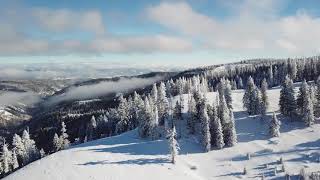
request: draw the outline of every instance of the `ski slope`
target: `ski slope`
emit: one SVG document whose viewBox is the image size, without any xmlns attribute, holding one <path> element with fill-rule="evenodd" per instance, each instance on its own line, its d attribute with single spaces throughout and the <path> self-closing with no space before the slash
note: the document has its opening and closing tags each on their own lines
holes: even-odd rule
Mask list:
<svg viewBox="0 0 320 180">
<path fill-rule="evenodd" d="M 236 126 L 238 138 L 238 143 L 235 147 L 227 148 L 220 150 L 213 150 L 207 153 L 203 152 L 196 137 L 190 136 L 183 136 L 179 141 L 181 150 L 177 160 L 177 164 L 173 165 L 170 162 L 166 138 L 154 141 L 146 140 L 142 140 L 137 137 L 136 131 L 131 131 L 118 136 L 101 139 L 83 144 L 55 153 L 22 168 L 4 179 L 7 180 L 24 180 L 29 179 L 40 180 L 125 180 L 129 179 L 136 180 L 161 180 L 168 179 L 183 180 L 222 179 L 259 179 L 263 173 L 266 179 L 282 179 L 285 173 L 280 171 L 282 166 L 276 162 L 282 157 L 284 161 L 286 172 L 292 175 L 298 174 L 301 168 L 305 167 L 307 172 L 316 171 L 320 170 L 320 165 L 317 161 L 320 154 L 320 125 L 316 124 L 312 127 L 305 127 L 302 123 L 289 121 L 284 119 L 279 114 L 278 118 L 282 120 L 281 133 L 281 137 L 270 139 L 268 133 L 268 123 L 271 117 L 271 112 L 278 110 L 279 88 L 275 88 L 267 91 L 270 101 L 270 106 L 267 120 L 262 120 L 258 117 L 253 116 L 249 118 L 242 108 L 242 102 L 243 90 L 239 90 L 233 91 L 233 104 L 236 122 Z M 206 96 L 211 103 L 216 100 L 215 93 L 210 93 Z M 243 168 L 246 167 L 248 174 L 243 176 Z M 278 173 L 274 176 L 274 168 L 278 168 Z M 246 158 L 247 153 L 252 154 L 250 159 Z"/>
</svg>

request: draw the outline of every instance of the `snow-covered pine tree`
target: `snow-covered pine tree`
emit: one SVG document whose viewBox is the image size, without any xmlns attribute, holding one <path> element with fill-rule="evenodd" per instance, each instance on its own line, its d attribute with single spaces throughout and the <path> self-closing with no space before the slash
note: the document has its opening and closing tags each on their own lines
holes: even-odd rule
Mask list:
<svg viewBox="0 0 320 180">
<path fill-rule="evenodd" d="M 316 82 L 316 93 L 315 91 L 316 104 L 314 108 L 315 114 L 316 117 L 320 117 L 320 76 L 319 76 Z"/>
<path fill-rule="evenodd" d="M 196 105 L 195 98 L 194 100 L 192 93 L 190 96 L 189 94 L 188 106 L 188 110 L 187 127 L 188 129 L 190 134 L 194 134 L 195 133 L 195 129 L 196 123 L 198 119 L 197 118 L 197 114 Z"/>
<path fill-rule="evenodd" d="M 261 94 L 260 90 L 256 87 L 254 90 L 254 94 L 252 95 L 254 95 L 252 100 L 254 101 L 250 102 L 253 104 L 252 109 L 253 107 L 252 111 L 252 114 L 261 114 L 261 104 L 262 106 Z"/>
<path fill-rule="evenodd" d="M 12 158 L 11 163 L 12 161 L 11 165 L 11 169 L 14 170 L 18 168 L 19 166 L 18 159 L 15 151 L 13 151 L 12 154 Z"/>
<path fill-rule="evenodd" d="M 176 156 L 178 155 L 179 145 L 176 139 L 176 137 L 177 135 L 175 126 L 174 126 L 170 134 L 169 141 L 169 148 L 171 156 L 171 163 L 175 164 L 176 160 Z"/>
<path fill-rule="evenodd" d="M 158 90 L 158 104 L 159 120 L 159 124 L 162 125 L 164 124 L 165 120 L 167 120 L 169 116 L 169 102 L 166 94 L 166 90 L 165 86 L 163 82 L 161 82 L 159 87 Z"/>
<path fill-rule="evenodd" d="M 181 120 L 182 118 L 182 110 L 181 103 L 178 101 L 176 101 L 176 102 L 173 113 L 173 118 L 176 120 Z"/>
<path fill-rule="evenodd" d="M 271 122 L 270 121 L 269 132 L 271 137 L 279 137 L 280 135 L 280 129 L 281 123 L 278 119 L 275 113 L 276 112 L 273 112 L 273 116 Z"/>
<path fill-rule="evenodd" d="M 61 134 L 59 138 L 60 140 L 61 149 L 65 149 L 69 147 L 70 143 L 70 141 L 68 139 L 69 135 L 68 137 L 66 126 L 64 122 L 62 122 L 61 125 Z"/>
<path fill-rule="evenodd" d="M 256 114 L 256 109 L 255 105 L 256 100 L 255 98 L 257 94 L 256 89 L 257 89 L 254 82 L 253 78 L 250 76 L 248 79 L 246 89 L 243 98 L 243 105 L 244 107 L 247 111 L 249 115 L 253 115 Z"/>
<path fill-rule="evenodd" d="M 43 148 L 41 148 L 40 151 L 40 157 L 42 158 L 46 156 L 46 154 Z"/>
<path fill-rule="evenodd" d="M 290 116 L 288 117 L 294 118 L 296 114 L 296 102 L 294 89 L 293 84 L 293 82 L 288 75 L 287 75 L 284 82 L 283 82 L 281 91 L 280 92 L 280 97 L 279 101 L 280 111 L 283 115 Z"/>
<path fill-rule="evenodd" d="M 227 134 L 228 128 L 228 124 L 230 121 L 230 115 L 229 111 L 230 111 L 227 106 L 224 96 L 221 97 L 223 98 L 218 100 L 220 100 L 219 105 L 219 118 L 221 121 L 222 128 L 223 132 L 223 138 L 225 142 L 226 145 Z"/>
<path fill-rule="evenodd" d="M 232 98 L 231 91 L 232 93 L 230 82 L 231 81 L 227 80 L 226 79 L 225 84 L 224 94 L 228 108 L 230 109 L 234 108 L 232 106 Z"/>
<path fill-rule="evenodd" d="M 240 76 L 238 83 L 237 82 L 238 86 L 238 89 L 243 89 L 244 87 L 242 78 Z"/>
<path fill-rule="evenodd" d="M 24 147 L 26 151 L 26 155 L 25 162 L 22 164 L 26 164 L 40 158 L 39 155 L 40 157 L 39 151 L 36 146 L 34 140 L 30 138 L 29 132 L 26 130 L 24 130 L 23 133 L 22 137 L 22 141 L 24 145 Z"/>
<path fill-rule="evenodd" d="M 128 103 L 126 99 L 124 98 L 122 94 L 118 97 L 119 104 L 117 109 L 118 115 L 119 120 L 116 126 L 116 133 L 119 134 L 128 130 L 129 130 L 129 118 Z"/>
<path fill-rule="evenodd" d="M 211 147 L 211 137 L 209 123 L 209 119 L 207 111 L 206 100 L 204 99 L 201 106 L 200 116 L 201 134 L 201 142 L 203 147 L 206 152 L 210 151 Z"/>
<path fill-rule="evenodd" d="M 272 64 L 268 70 L 268 73 L 267 78 L 268 76 L 268 81 L 269 87 L 273 87 L 274 83 L 273 75 L 273 71 Z"/>
<path fill-rule="evenodd" d="M 223 135 L 223 131 L 221 123 L 221 120 L 219 119 L 217 109 L 215 105 L 213 103 L 212 109 L 212 113 L 209 114 L 211 114 L 210 121 L 210 127 L 211 141 L 211 145 L 219 149 L 222 149 L 225 144 L 224 143 Z"/>
<path fill-rule="evenodd" d="M 230 121 L 227 125 L 225 133 L 225 144 L 230 147 L 236 145 L 237 141 L 237 136 L 236 132 L 235 123 L 234 115 L 232 109 L 230 109 Z"/>
<path fill-rule="evenodd" d="M 93 115 L 87 125 L 86 133 L 87 141 L 90 141 L 94 139 L 95 137 L 95 132 L 97 125 L 96 121 L 94 116 Z"/>
<path fill-rule="evenodd" d="M 266 79 L 263 79 L 261 86 L 261 113 L 263 116 L 266 115 L 267 110 L 269 105 L 269 102 L 267 94 L 268 85 Z"/>
<path fill-rule="evenodd" d="M 19 135 L 15 134 L 14 134 L 12 142 L 13 151 L 16 153 L 18 160 L 19 163 L 20 161 L 20 164 L 23 164 L 26 154 L 25 148 L 21 138 Z"/>
<path fill-rule="evenodd" d="M 305 106 L 307 106 L 307 99 L 309 95 L 309 87 L 305 79 L 304 79 L 299 89 L 299 93 L 297 99 L 297 107 L 298 111 L 302 116 L 304 113 Z"/>
<path fill-rule="evenodd" d="M 303 110 L 304 113 L 302 118 L 306 125 L 309 126 L 313 125 L 315 120 L 314 116 L 313 105 L 312 101 L 309 95 L 307 98 L 306 105 Z"/>
<path fill-rule="evenodd" d="M 133 123 L 136 128 L 139 124 L 139 122 L 143 120 L 144 116 L 144 102 L 140 95 L 135 92 L 134 91 L 133 102 L 134 105 L 133 106 L 135 110 L 134 117 L 135 115 L 134 121 L 136 122 L 132 122 L 132 125 Z"/>
<path fill-rule="evenodd" d="M 12 154 L 10 150 L 8 149 L 8 145 L 4 142 L 3 146 L 2 147 L 2 152 L 1 157 L 3 172 L 6 173 L 10 172 L 11 170 L 12 158 Z"/>
<path fill-rule="evenodd" d="M 153 136 L 152 135 L 153 130 L 154 126 L 153 122 L 154 122 L 153 116 L 154 117 L 152 113 L 153 113 L 151 108 L 149 98 L 147 97 L 145 97 L 144 104 L 144 111 L 143 115 L 144 117 L 140 123 L 139 124 L 139 129 L 138 129 L 140 137 L 144 138 L 149 137 Z"/>
<path fill-rule="evenodd" d="M 61 148 L 61 142 L 57 133 L 55 133 L 53 139 L 53 144 L 54 152 L 56 152 L 60 150 Z"/>
<path fill-rule="evenodd" d="M 157 103 L 158 99 L 158 92 L 157 88 L 156 83 L 154 83 L 151 91 L 151 96 L 153 100 L 154 103 Z"/>
</svg>

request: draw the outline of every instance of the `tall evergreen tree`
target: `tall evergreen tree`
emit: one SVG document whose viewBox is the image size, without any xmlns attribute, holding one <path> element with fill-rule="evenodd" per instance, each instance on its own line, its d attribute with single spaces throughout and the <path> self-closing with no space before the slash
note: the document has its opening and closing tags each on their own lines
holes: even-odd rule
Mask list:
<svg viewBox="0 0 320 180">
<path fill-rule="evenodd" d="M 129 114 L 128 103 L 126 99 L 124 98 L 122 94 L 119 97 L 118 102 L 119 100 L 119 104 L 117 109 L 118 115 L 119 120 L 117 124 L 116 129 L 117 134 L 119 134 L 128 130 L 129 130 L 130 125 L 129 118 Z"/>
<path fill-rule="evenodd" d="M 35 160 L 39 158 L 40 154 L 39 156 L 39 151 L 36 146 L 34 140 L 30 138 L 29 132 L 26 130 L 24 130 L 23 133 L 22 137 L 22 141 L 24 145 L 26 152 L 26 156 L 25 161 L 27 161 L 23 164 L 26 164 Z"/>
<path fill-rule="evenodd" d="M 280 101 L 279 99 L 280 112 L 284 115 L 288 116 L 292 118 L 296 115 L 296 102 L 294 90 L 293 83 L 289 76 L 286 76 L 285 80 L 282 85 L 282 88 L 280 92 Z"/>
<path fill-rule="evenodd" d="M 223 135 L 223 131 L 220 118 L 219 118 L 216 106 L 214 105 L 213 104 L 212 110 L 213 112 L 211 113 L 210 122 L 210 128 L 211 140 L 211 144 L 215 147 L 219 149 L 222 149 L 225 144 L 224 143 Z"/>
<path fill-rule="evenodd" d="M 55 133 L 53 139 L 53 144 L 54 152 L 56 152 L 60 150 L 61 148 L 61 142 L 57 133 Z"/>
<path fill-rule="evenodd" d="M 316 91 L 315 93 L 316 103 L 314 111 L 315 109 L 315 115 L 316 117 L 320 117 L 320 76 L 319 76 L 316 82 Z"/>
<path fill-rule="evenodd" d="M 189 98 L 188 105 L 188 111 L 187 126 L 190 134 L 194 134 L 195 132 L 195 128 L 197 120 L 197 114 L 196 105 L 195 98 L 194 100 L 192 93 Z"/>
<path fill-rule="evenodd" d="M 95 133 L 97 125 L 96 120 L 94 116 L 93 115 L 87 125 L 86 133 L 87 141 L 90 141 L 94 139 L 95 137 Z M 117 132 L 119 132 L 118 130 Z"/>
<path fill-rule="evenodd" d="M 70 143 L 70 141 L 68 139 L 69 135 L 68 137 L 66 126 L 64 122 L 62 122 L 61 125 L 61 134 L 59 140 L 60 138 L 60 141 L 61 149 L 65 149 L 69 147 Z"/>
<path fill-rule="evenodd" d="M 24 145 L 20 136 L 16 134 L 14 134 L 12 142 L 13 150 L 16 153 L 17 157 L 18 160 L 20 164 L 23 164 L 24 160 L 25 162 L 26 155 L 26 151 Z"/>
<path fill-rule="evenodd" d="M 273 137 L 279 137 L 280 135 L 280 127 L 281 123 L 278 119 L 274 111 L 273 115 L 269 128 L 269 132 L 272 138 Z"/>
<path fill-rule="evenodd" d="M 166 120 L 168 119 L 169 115 L 169 102 L 166 94 L 166 90 L 165 86 L 163 82 L 161 82 L 159 87 L 158 90 L 158 104 L 159 120 L 159 124 L 162 125 L 163 125 Z"/>
<path fill-rule="evenodd" d="M 269 102 L 267 94 L 268 85 L 266 80 L 265 78 L 262 82 L 261 87 L 261 114 L 264 115 L 266 114 L 269 104 Z"/>
<path fill-rule="evenodd" d="M 11 168 L 13 170 L 14 170 L 18 168 L 19 166 L 18 159 L 15 151 L 13 151 L 12 154 L 12 158 L 11 163 L 12 161 Z"/>
<path fill-rule="evenodd" d="M 229 80 L 226 80 L 225 83 L 224 95 L 226 100 L 227 105 L 229 109 L 232 109 L 232 98 L 231 91 L 232 93 L 230 82 Z"/>
<path fill-rule="evenodd" d="M 248 79 L 248 80 L 245 92 L 243 98 L 243 105 L 244 107 L 247 111 L 249 115 L 252 115 L 257 114 L 256 109 L 257 109 L 256 104 L 257 106 L 257 98 L 258 96 L 255 84 L 252 77 L 250 76 Z"/>
<path fill-rule="evenodd" d="M 200 118 L 201 128 L 201 142 L 203 147 L 206 152 L 210 151 L 211 147 L 211 139 L 209 123 L 209 119 L 207 111 L 207 108 L 205 100 L 202 103 Z"/>
<path fill-rule="evenodd" d="M 304 118 L 302 118 L 306 125 L 309 126 L 313 125 L 315 120 L 314 117 L 313 104 L 311 99 L 309 95 L 307 98 L 306 104 L 307 104 L 304 108 L 303 113 L 304 111 L 303 117 Z"/>
<path fill-rule="evenodd" d="M 225 133 L 225 144 L 230 147 L 235 145 L 237 142 L 237 138 L 235 124 L 234 115 L 232 109 L 230 111 L 230 121 L 227 125 Z"/>
<path fill-rule="evenodd" d="M 8 148 L 7 144 L 5 143 L 4 142 L 2 149 L 1 159 L 2 163 L 3 171 L 5 173 L 7 173 L 11 171 L 12 157 L 11 151 Z"/>
<path fill-rule="evenodd" d="M 176 137 L 177 135 L 175 126 L 174 126 L 169 137 L 169 148 L 171 156 L 171 163 L 175 164 L 176 162 L 176 156 L 178 155 L 179 145 L 176 139 Z"/>
<path fill-rule="evenodd" d="M 307 100 L 309 95 L 309 87 L 306 81 L 307 80 L 303 80 L 303 81 L 300 88 L 299 89 L 299 93 L 297 99 L 297 105 L 298 111 L 302 116 L 304 113 L 305 106 L 309 105 L 307 104 Z"/>
</svg>

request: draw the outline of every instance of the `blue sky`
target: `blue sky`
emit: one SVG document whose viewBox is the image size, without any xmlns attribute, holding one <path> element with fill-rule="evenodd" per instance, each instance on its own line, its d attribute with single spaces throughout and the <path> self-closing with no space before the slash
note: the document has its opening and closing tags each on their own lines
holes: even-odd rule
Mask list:
<svg viewBox="0 0 320 180">
<path fill-rule="evenodd" d="M 318 0 L 309 0 L 305 1 L 295 0 L 232 0 L 228 1 L 220 0 L 168 0 L 164 1 L 154 0 L 141 0 L 137 1 L 127 0 L 58 0 L 54 1 L 38 0 L 3 0 L 0 9 L 0 64 L 8 63 L 53 62 L 97 62 L 150 65 L 189 65 L 189 66 L 237 61 L 250 58 L 265 57 L 294 57 L 318 55 L 320 50 L 320 13 Z"/>
</svg>

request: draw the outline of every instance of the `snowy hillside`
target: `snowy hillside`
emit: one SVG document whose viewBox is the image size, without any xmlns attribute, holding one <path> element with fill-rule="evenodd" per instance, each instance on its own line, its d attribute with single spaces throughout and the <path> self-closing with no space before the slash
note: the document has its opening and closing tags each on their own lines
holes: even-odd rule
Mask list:
<svg viewBox="0 0 320 180">
<path fill-rule="evenodd" d="M 320 165 L 317 160 L 320 155 L 320 124 L 315 124 L 314 126 L 306 128 L 303 123 L 293 122 L 288 121 L 279 116 L 282 121 L 281 132 L 281 137 L 270 139 L 268 133 L 268 124 L 271 117 L 271 113 L 268 114 L 269 120 L 262 121 L 259 117 L 254 116 L 250 117 L 243 111 L 242 104 L 243 90 L 235 90 L 232 95 L 237 134 L 239 143 L 234 147 L 215 150 L 205 153 L 198 144 L 197 138 L 193 137 L 182 137 L 179 142 L 181 148 L 176 165 L 170 164 L 167 140 L 163 139 L 152 141 L 139 139 L 136 131 L 131 131 L 118 136 L 98 140 L 76 146 L 56 153 L 34 162 L 26 166 L 5 178 L 7 180 L 18 180 L 33 179 L 50 180 L 54 179 L 58 180 L 71 179 L 83 180 L 118 179 L 151 179 L 155 180 L 172 179 L 178 180 L 197 179 L 258 179 L 263 173 L 267 179 L 276 179 L 285 175 L 281 170 L 281 165 L 277 163 L 282 156 L 286 170 L 290 174 L 298 174 L 301 168 L 305 167 L 307 171 L 319 171 Z M 270 99 L 270 105 L 269 112 L 278 111 L 279 92 L 280 88 L 275 88 L 267 91 Z M 207 97 L 209 101 L 213 102 L 216 98 L 214 93 L 209 93 Z M 243 176 L 243 168 L 246 167 L 248 174 Z M 278 173 L 274 176 L 274 168 L 277 168 Z M 251 154 L 251 159 L 247 158 L 247 153 Z"/>
</svg>

